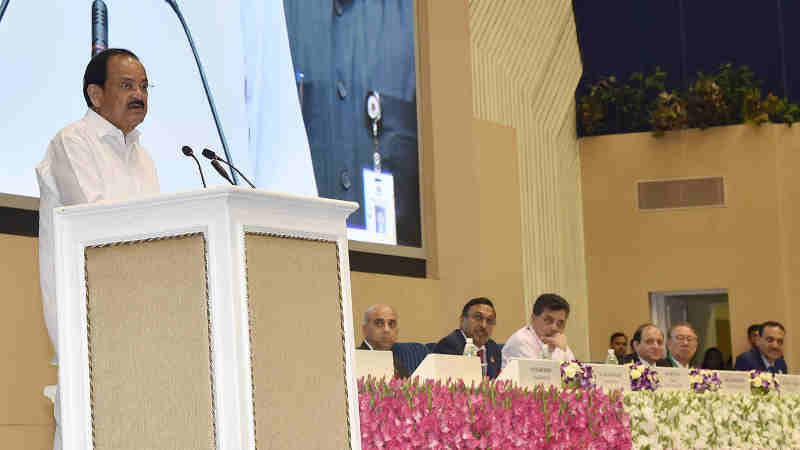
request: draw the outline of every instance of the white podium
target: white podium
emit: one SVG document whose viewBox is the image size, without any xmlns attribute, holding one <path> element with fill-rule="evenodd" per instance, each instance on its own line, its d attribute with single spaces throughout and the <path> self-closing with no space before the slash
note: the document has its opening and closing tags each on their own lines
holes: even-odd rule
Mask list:
<svg viewBox="0 0 800 450">
<path fill-rule="evenodd" d="M 345 218 L 358 207 L 354 203 L 278 194 L 235 187 L 222 187 L 118 203 L 100 203 L 56 209 L 54 218 L 62 436 L 65 450 L 110 449 L 360 449 L 357 387 L 355 382 L 353 329 Z"/>
</svg>

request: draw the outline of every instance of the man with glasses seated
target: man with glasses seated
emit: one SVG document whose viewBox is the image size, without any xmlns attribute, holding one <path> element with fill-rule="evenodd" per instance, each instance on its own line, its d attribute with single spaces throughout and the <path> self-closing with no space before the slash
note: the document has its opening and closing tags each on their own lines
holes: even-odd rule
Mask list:
<svg viewBox="0 0 800 450">
<path fill-rule="evenodd" d="M 394 369 L 395 377 L 406 378 L 410 376 L 409 371 L 403 364 L 394 351 L 394 346 L 397 340 L 399 330 L 398 323 L 398 318 L 396 313 L 391 306 L 383 304 L 376 304 L 368 308 L 364 314 L 362 329 L 364 339 L 358 349 L 363 350 L 372 350 L 393 351 Z"/>
<path fill-rule="evenodd" d="M 474 345 L 479 348 L 478 355 L 481 359 L 484 375 L 490 378 L 496 378 L 500 371 L 500 365 L 502 357 L 499 345 L 490 338 L 496 322 L 496 313 L 492 302 L 488 298 L 480 297 L 472 299 L 466 303 L 459 318 L 459 328 L 440 340 L 433 349 L 433 353 L 457 355 L 463 354 L 467 338 L 472 338 Z"/>
<path fill-rule="evenodd" d="M 512 358 L 549 359 L 563 361 L 570 361 L 575 359 L 574 354 L 568 346 L 566 336 L 563 332 L 569 315 L 570 309 L 569 303 L 562 297 L 556 294 L 542 294 L 536 299 L 530 319 L 530 324 L 516 331 L 503 346 L 502 354 L 503 358 L 502 364 L 504 368 Z"/>
<path fill-rule="evenodd" d="M 691 324 L 687 322 L 679 322 L 672 325 L 668 333 L 668 340 L 667 344 L 668 354 L 667 361 L 672 367 L 685 368 L 689 368 L 693 367 L 692 361 L 697 351 L 698 345 L 697 333 Z"/>
</svg>

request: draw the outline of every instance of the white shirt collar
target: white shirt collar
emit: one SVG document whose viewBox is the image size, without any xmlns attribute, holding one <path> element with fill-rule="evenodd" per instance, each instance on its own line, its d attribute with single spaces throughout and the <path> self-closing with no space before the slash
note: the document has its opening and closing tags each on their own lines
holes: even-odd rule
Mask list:
<svg viewBox="0 0 800 450">
<path fill-rule="evenodd" d="M 121 130 L 114 125 L 91 108 L 89 108 L 85 116 L 86 121 L 95 129 L 98 131 L 98 135 L 102 137 L 107 136 L 112 136 L 127 144 L 137 142 L 140 135 L 140 131 L 136 129 L 132 130 L 126 137 Z"/>
<path fill-rule="evenodd" d="M 644 360 L 637 352 L 637 356 L 640 362 L 644 364 L 649 367 L 655 367 L 656 365 L 655 363 L 653 364 L 648 363 L 646 360 Z"/>
<path fill-rule="evenodd" d="M 679 368 L 687 368 L 687 366 L 685 366 L 682 364 L 676 359 L 671 355 L 670 354 L 670 358 L 673 364 L 674 364 Z"/>
<path fill-rule="evenodd" d="M 759 352 L 760 357 L 761 357 L 763 362 L 766 369 L 769 370 L 769 368 L 775 366 L 775 363 L 771 364 L 769 362 L 767 358 L 758 350 Z"/>
</svg>

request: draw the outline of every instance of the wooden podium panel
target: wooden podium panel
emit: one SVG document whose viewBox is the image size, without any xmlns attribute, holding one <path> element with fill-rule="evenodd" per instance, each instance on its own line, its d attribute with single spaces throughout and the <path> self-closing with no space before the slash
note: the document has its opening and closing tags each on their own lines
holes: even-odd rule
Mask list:
<svg viewBox="0 0 800 450">
<path fill-rule="evenodd" d="M 252 366 L 256 449 L 346 449 L 351 447 L 345 362 L 344 323 L 336 242 L 246 232 L 247 282 Z M 311 426 L 315 433 L 308 433 Z"/>
<path fill-rule="evenodd" d="M 86 247 L 87 321 L 91 391 L 92 438 L 94 450 L 183 449 L 216 449 L 213 410 L 205 240 L 201 233 L 150 240 Z"/>
</svg>

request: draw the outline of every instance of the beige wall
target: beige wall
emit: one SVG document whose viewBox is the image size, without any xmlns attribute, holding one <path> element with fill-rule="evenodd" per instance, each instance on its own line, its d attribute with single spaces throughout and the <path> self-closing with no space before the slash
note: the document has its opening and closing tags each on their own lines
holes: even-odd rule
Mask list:
<svg viewBox="0 0 800 450">
<path fill-rule="evenodd" d="M 0 448 L 45 449 L 52 448 L 52 434 L 53 430 L 52 403 L 41 394 L 44 386 L 56 383 L 57 370 L 48 363 L 53 355 L 43 320 L 38 275 L 38 240 L 34 238 L 0 234 L 0 286 L 3 286 L 2 305 L 3 312 L 0 316 L 0 360 L 5 361 L 0 375 Z"/>
<path fill-rule="evenodd" d="M 788 326 L 787 361 L 794 373 L 800 364 L 800 346 L 792 344 L 799 311 L 792 304 L 800 286 L 796 280 L 800 264 L 796 232 L 799 216 L 794 205 L 800 193 L 800 181 L 791 175 L 800 165 L 800 128 L 766 124 L 760 128 L 740 125 L 669 133 L 662 139 L 655 139 L 648 132 L 588 138 L 581 141 L 581 155 L 592 355 L 597 358 L 605 351 L 608 337 L 613 331 L 622 330 L 630 334 L 638 324 L 650 320 L 648 292 L 717 289 L 728 289 L 734 354 L 747 350 L 746 327 L 752 323 L 778 319 Z M 645 180 L 699 177 L 720 176 L 725 178 L 726 206 L 641 212 L 637 210 L 636 181 Z"/>
</svg>

